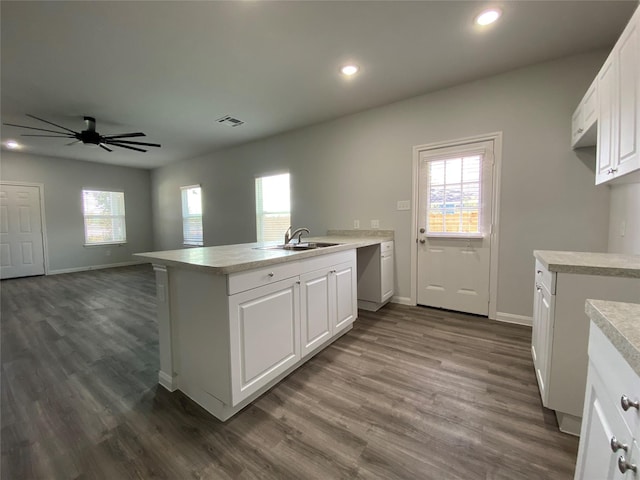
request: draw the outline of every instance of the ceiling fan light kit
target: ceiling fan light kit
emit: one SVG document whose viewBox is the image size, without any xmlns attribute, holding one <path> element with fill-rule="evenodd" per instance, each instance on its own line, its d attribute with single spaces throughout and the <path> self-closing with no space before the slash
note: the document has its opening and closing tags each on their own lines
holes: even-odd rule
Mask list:
<svg viewBox="0 0 640 480">
<path fill-rule="evenodd" d="M 78 132 L 30 114 L 26 114 L 29 117 L 56 127 L 65 131 L 59 131 L 14 124 L 8 123 L 4 123 L 4 125 L 51 133 L 56 135 L 44 134 L 23 134 L 21 136 L 63 138 L 75 140 L 66 145 L 70 145 L 81 142 L 86 145 L 93 146 L 97 146 L 109 152 L 113 151 L 111 147 L 118 147 L 141 152 L 146 152 L 147 150 L 139 147 L 161 147 L 160 144 L 127 140 L 129 138 L 146 136 L 143 132 L 138 132 L 110 135 L 101 135 L 96 130 L 96 121 L 94 117 L 84 116 L 85 126 L 85 130 Z"/>
</svg>

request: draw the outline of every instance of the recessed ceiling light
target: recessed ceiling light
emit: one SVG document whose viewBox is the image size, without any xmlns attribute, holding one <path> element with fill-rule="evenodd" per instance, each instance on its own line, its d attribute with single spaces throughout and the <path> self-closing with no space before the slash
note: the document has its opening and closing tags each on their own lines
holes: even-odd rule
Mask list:
<svg viewBox="0 0 640 480">
<path fill-rule="evenodd" d="M 351 76 L 353 75 L 359 71 L 359 67 L 357 65 L 349 64 L 350 65 L 345 65 L 341 67 L 340 72 L 345 75 L 347 76 Z"/>
<path fill-rule="evenodd" d="M 7 148 L 12 150 L 16 150 L 21 148 L 21 145 L 17 142 L 13 140 L 9 140 L 4 143 Z"/>
<path fill-rule="evenodd" d="M 475 23 L 482 26 L 488 25 L 496 21 L 502 14 L 501 10 L 496 8 L 492 8 L 484 11 L 477 16 L 475 20 Z"/>
</svg>

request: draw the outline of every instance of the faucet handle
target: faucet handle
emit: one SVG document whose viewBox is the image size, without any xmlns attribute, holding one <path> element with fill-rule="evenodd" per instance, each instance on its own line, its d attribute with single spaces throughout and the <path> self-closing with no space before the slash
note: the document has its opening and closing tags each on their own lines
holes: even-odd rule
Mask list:
<svg viewBox="0 0 640 480">
<path fill-rule="evenodd" d="M 289 227 L 285 233 L 284 238 L 284 243 L 285 245 L 289 243 L 290 239 L 291 239 L 290 234 L 292 227 L 293 226 L 289 226 Z"/>
</svg>

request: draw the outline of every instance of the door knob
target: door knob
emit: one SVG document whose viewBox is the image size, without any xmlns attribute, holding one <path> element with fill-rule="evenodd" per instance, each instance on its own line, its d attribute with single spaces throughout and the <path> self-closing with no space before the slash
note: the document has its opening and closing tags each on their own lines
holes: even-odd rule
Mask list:
<svg viewBox="0 0 640 480">
<path fill-rule="evenodd" d="M 628 396 L 626 395 L 622 395 L 621 400 L 621 406 L 624 411 L 628 411 L 627 410 L 632 407 L 637 409 L 640 410 L 640 402 L 630 400 Z"/>
</svg>

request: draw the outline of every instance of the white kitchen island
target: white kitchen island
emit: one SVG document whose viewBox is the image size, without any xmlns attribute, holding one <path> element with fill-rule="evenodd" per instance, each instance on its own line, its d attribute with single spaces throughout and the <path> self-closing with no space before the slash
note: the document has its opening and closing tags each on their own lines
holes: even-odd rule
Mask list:
<svg viewBox="0 0 640 480">
<path fill-rule="evenodd" d="M 351 329 L 357 314 L 357 280 L 356 249 L 376 245 L 389 240 L 389 235 L 375 236 L 331 236 L 311 239 L 339 244 L 334 246 L 300 251 L 260 248 L 266 245 L 257 243 L 142 253 L 136 255 L 149 259 L 155 269 L 157 292 L 160 360 L 159 383 L 171 391 L 180 390 L 220 420 L 228 419 L 319 351 Z"/>
</svg>

